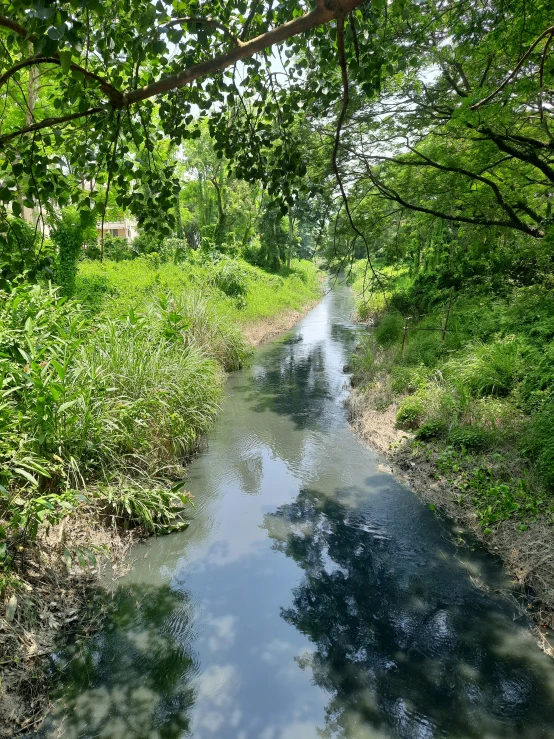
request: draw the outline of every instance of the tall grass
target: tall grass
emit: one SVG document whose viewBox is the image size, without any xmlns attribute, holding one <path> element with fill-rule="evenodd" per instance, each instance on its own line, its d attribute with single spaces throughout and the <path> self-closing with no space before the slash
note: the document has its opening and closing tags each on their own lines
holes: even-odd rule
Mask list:
<svg viewBox="0 0 554 739">
<path fill-rule="evenodd" d="M 84 302 L 69 301 L 49 287 L 21 286 L 0 295 L 0 569 L 26 538 L 35 536 L 42 524 L 51 524 L 78 508 L 83 494 L 95 496 L 112 516 L 127 518 L 157 532 L 162 524 L 175 526 L 173 508 L 185 499 L 171 481 L 182 478 L 184 461 L 196 448 L 216 418 L 222 394 L 224 372 L 241 367 L 249 352 L 239 324 L 291 307 L 299 307 L 318 294 L 317 270 L 309 263 L 296 263 L 281 275 L 270 275 L 241 261 L 222 257 L 214 261 L 191 255 L 183 265 L 161 264 L 158 257 L 116 263 L 82 262 L 77 282 L 77 294 Z"/>
<path fill-rule="evenodd" d="M 172 490 L 168 481 L 182 476 L 182 462 L 192 453 L 215 419 L 222 393 L 224 366 L 235 366 L 244 357 L 244 346 L 235 329 L 226 328 L 201 297 L 191 295 L 180 304 L 168 298 L 169 308 L 162 312 L 159 306 L 149 314 L 94 320 L 80 304 L 67 301 L 50 288 L 23 286 L 0 296 L 0 568 L 28 537 L 34 538 L 41 524 L 52 524 L 78 507 L 81 493 L 89 493 L 116 509 L 118 499 L 111 491 L 123 481 L 126 492 L 124 508 L 131 517 L 152 528 L 157 520 L 169 521 L 172 504 L 184 501 L 181 492 Z M 150 490 L 150 516 L 144 515 Z"/>
</svg>

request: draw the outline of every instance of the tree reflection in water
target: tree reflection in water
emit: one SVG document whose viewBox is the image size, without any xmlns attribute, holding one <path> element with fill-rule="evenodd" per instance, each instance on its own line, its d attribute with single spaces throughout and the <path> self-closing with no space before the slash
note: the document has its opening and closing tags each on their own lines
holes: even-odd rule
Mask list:
<svg viewBox="0 0 554 739">
<path fill-rule="evenodd" d="M 155 587 L 140 585 L 130 585 L 117 591 L 114 596 L 113 610 L 102 630 L 82 647 L 68 647 L 60 656 L 63 697 L 55 704 L 43 735 L 48 738 L 58 736 L 59 726 L 63 725 L 63 739 L 123 739 L 129 737 L 137 739 L 175 739 L 188 734 L 190 712 L 195 700 L 194 681 L 199 666 L 190 650 L 191 633 L 188 598 L 166 586 Z"/>
<path fill-rule="evenodd" d="M 526 629 L 510 620 L 509 608 L 477 590 L 459 571 L 451 579 L 439 552 L 409 555 L 377 527 L 372 527 L 360 509 L 352 506 L 353 491 L 338 491 L 333 500 L 314 490 L 303 489 L 294 503 L 284 505 L 265 517 L 265 527 L 274 540 L 274 548 L 293 558 L 305 572 L 303 580 L 293 591 L 293 606 L 282 610 L 282 617 L 315 643 L 316 651 L 299 661 L 302 668 L 311 667 L 315 682 L 332 696 L 326 708 L 326 726 L 319 734 L 324 738 L 366 739 L 383 736 L 416 737 L 547 737 L 544 716 L 554 715 L 551 676 L 534 648 L 523 658 L 521 649 L 510 651 L 510 640 L 517 640 Z M 395 557 L 408 560 L 394 570 Z M 474 613 L 476 620 L 467 624 L 467 613 Z M 429 567 L 436 567 L 437 577 L 429 576 Z"/>
</svg>

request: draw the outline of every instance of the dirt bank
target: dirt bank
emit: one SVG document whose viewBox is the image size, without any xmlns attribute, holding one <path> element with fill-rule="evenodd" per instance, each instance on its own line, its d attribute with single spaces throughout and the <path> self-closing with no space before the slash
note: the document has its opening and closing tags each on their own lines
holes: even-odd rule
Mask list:
<svg viewBox="0 0 554 739">
<path fill-rule="evenodd" d="M 269 318 L 256 320 L 243 326 L 243 331 L 249 343 L 253 348 L 268 341 L 277 335 L 291 329 L 319 302 L 320 297 L 309 303 L 300 310 L 288 310 Z"/>
<path fill-rule="evenodd" d="M 496 462 L 493 454 L 470 457 L 457 468 L 442 474 L 436 464 L 440 452 L 430 444 L 417 443 L 411 433 L 397 429 L 395 423 L 398 401 L 385 396 L 383 389 L 387 384 L 377 382 L 373 387 L 364 391 L 353 387 L 347 403 L 351 425 L 363 442 L 383 455 L 388 463 L 381 465 L 381 470 L 392 474 L 438 512 L 453 520 L 461 526 L 460 539 L 464 537 L 464 531 L 469 532 L 496 556 L 500 557 L 515 586 L 514 590 L 520 604 L 532 617 L 536 625 L 536 633 L 540 646 L 554 657 L 554 639 L 551 635 L 554 628 L 554 528 L 539 518 L 528 524 L 526 531 L 521 531 L 517 522 L 510 520 L 499 523 L 486 534 L 480 524 L 467 487 L 464 482 L 466 472 L 477 465 L 493 468 Z"/>
</svg>

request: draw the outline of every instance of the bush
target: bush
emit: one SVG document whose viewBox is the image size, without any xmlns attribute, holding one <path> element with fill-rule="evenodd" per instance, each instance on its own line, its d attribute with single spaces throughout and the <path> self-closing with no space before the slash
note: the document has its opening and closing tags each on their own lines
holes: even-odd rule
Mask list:
<svg viewBox="0 0 554 739">
<path fill-rule="evenodd" d="M 164 240 L 160 249 L 160 257 L 163 262 L 172 262 L 175 264 L 179 264 L 187 260 L 188 255 L 191 250 L 186 240 L 175 238 L 168 238 Z"/>
<path fill-rule="evenodd" d="M 159 252 L 163 249 L 162 244 L 163 240 L 163 236 L 155 234 L 143 233 L 135 238 L 132 243 L 132 250 L 135 255 L 144 255 L 153 252 Z"/>
<path fill-rule="evenodd" d="M 478 426 L 469 425 L 467 426 L 455 426 L 450 429 L 448 433 L 448 442 L 454 446 L 462 447 L 468 450 L 477 450 L 485 447 L 490 443 L 491 439 L 490 433 L 486 431 Z"/>
<path fill-rule="evenodd" d="M 213 284 L 224 293 L 229 296 L 236 298 L 244 296 L 247 291 L 247 273 L 236 261 L 224 258 L 219 260 L 213 267 L 212 276 Z"/>
<path fill-rule="evenodd" d="M 396 421 L 397 426 L 403 429 L 412 430 L 417 428 L 420 424 L 425 415 L 425 409 L 422 398 L 416 396 L 410 396 L 402 401 L 397 412 Z"/>
<path fill-rule="evenodd" d="M 446 430 L 445 424 L 440 420 L 435 419 L 424 422 L 417 431 L 416 435 L 416 439 L 425 441 L 437 438 L 443 436 Z"/>
<path fill-rule="evenodd" d="M 55 250 L 51 241 L 47 239 L 43 240 L 40 233 L 20 218 L 13 218 L 0 224 L 0 289 L 9 291 L 12 285 L 24 278 L 29 281 L 36 281 L 42 278 L 52 279 L 54 273 L 53 269 L 55 264 Z"/>
<path fill-rule="evenodd" d="M 72 296 L 74 292 L 77 272 L 77 263 L 84 250 L 96 245 L 97 241 L 96 229 L 90 213 L 85 214 L 73 208 L 67 208 L 62 213 L 51 233 L 52 240 L 57 249 L 56 271 L 56 281 L 61 287 L 63 295 Z"/>
</svg>

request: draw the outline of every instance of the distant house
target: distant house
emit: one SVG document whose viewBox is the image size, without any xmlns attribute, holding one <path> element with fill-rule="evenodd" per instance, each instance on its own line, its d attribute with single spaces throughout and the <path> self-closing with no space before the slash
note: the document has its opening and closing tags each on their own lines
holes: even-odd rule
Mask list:
<svg viewBox="0 0 554 739">
<path fill-rule="evenodd" d="M 103 227 L 104 238 L 107 236 L 119 237 L 131 242 L 138 236 L 137 225 L 134 220 L 125 219 L 120 221 L 108 221 L 104 222 Z M 102 226 L 101 222 L 97 222 L 97 236 L 100 241 L 102 234 Z"/>
<path fill-rule="evenodd" d="M 123 238 L 131 243 L 138 235 L 136 220 L 130 219 L 124 219 L 120 221 L 105 221 L 103 225 L 104 227 L 104 237 L 111 236 Z M 33 209 L 23 206 L 22 213 L 24 220 L 32 226 L 36 226 L 38 221 L 38 230 L 43 233 L 47 239 L 50 235 L 51 229 L 46 220 L 40 217 L 40 213 L 37 209 Z M 101 222 L 97 222 L 96 228 L 98 240 L 100 241 L 102 230 L 102 226 Z"/>
</svg>

